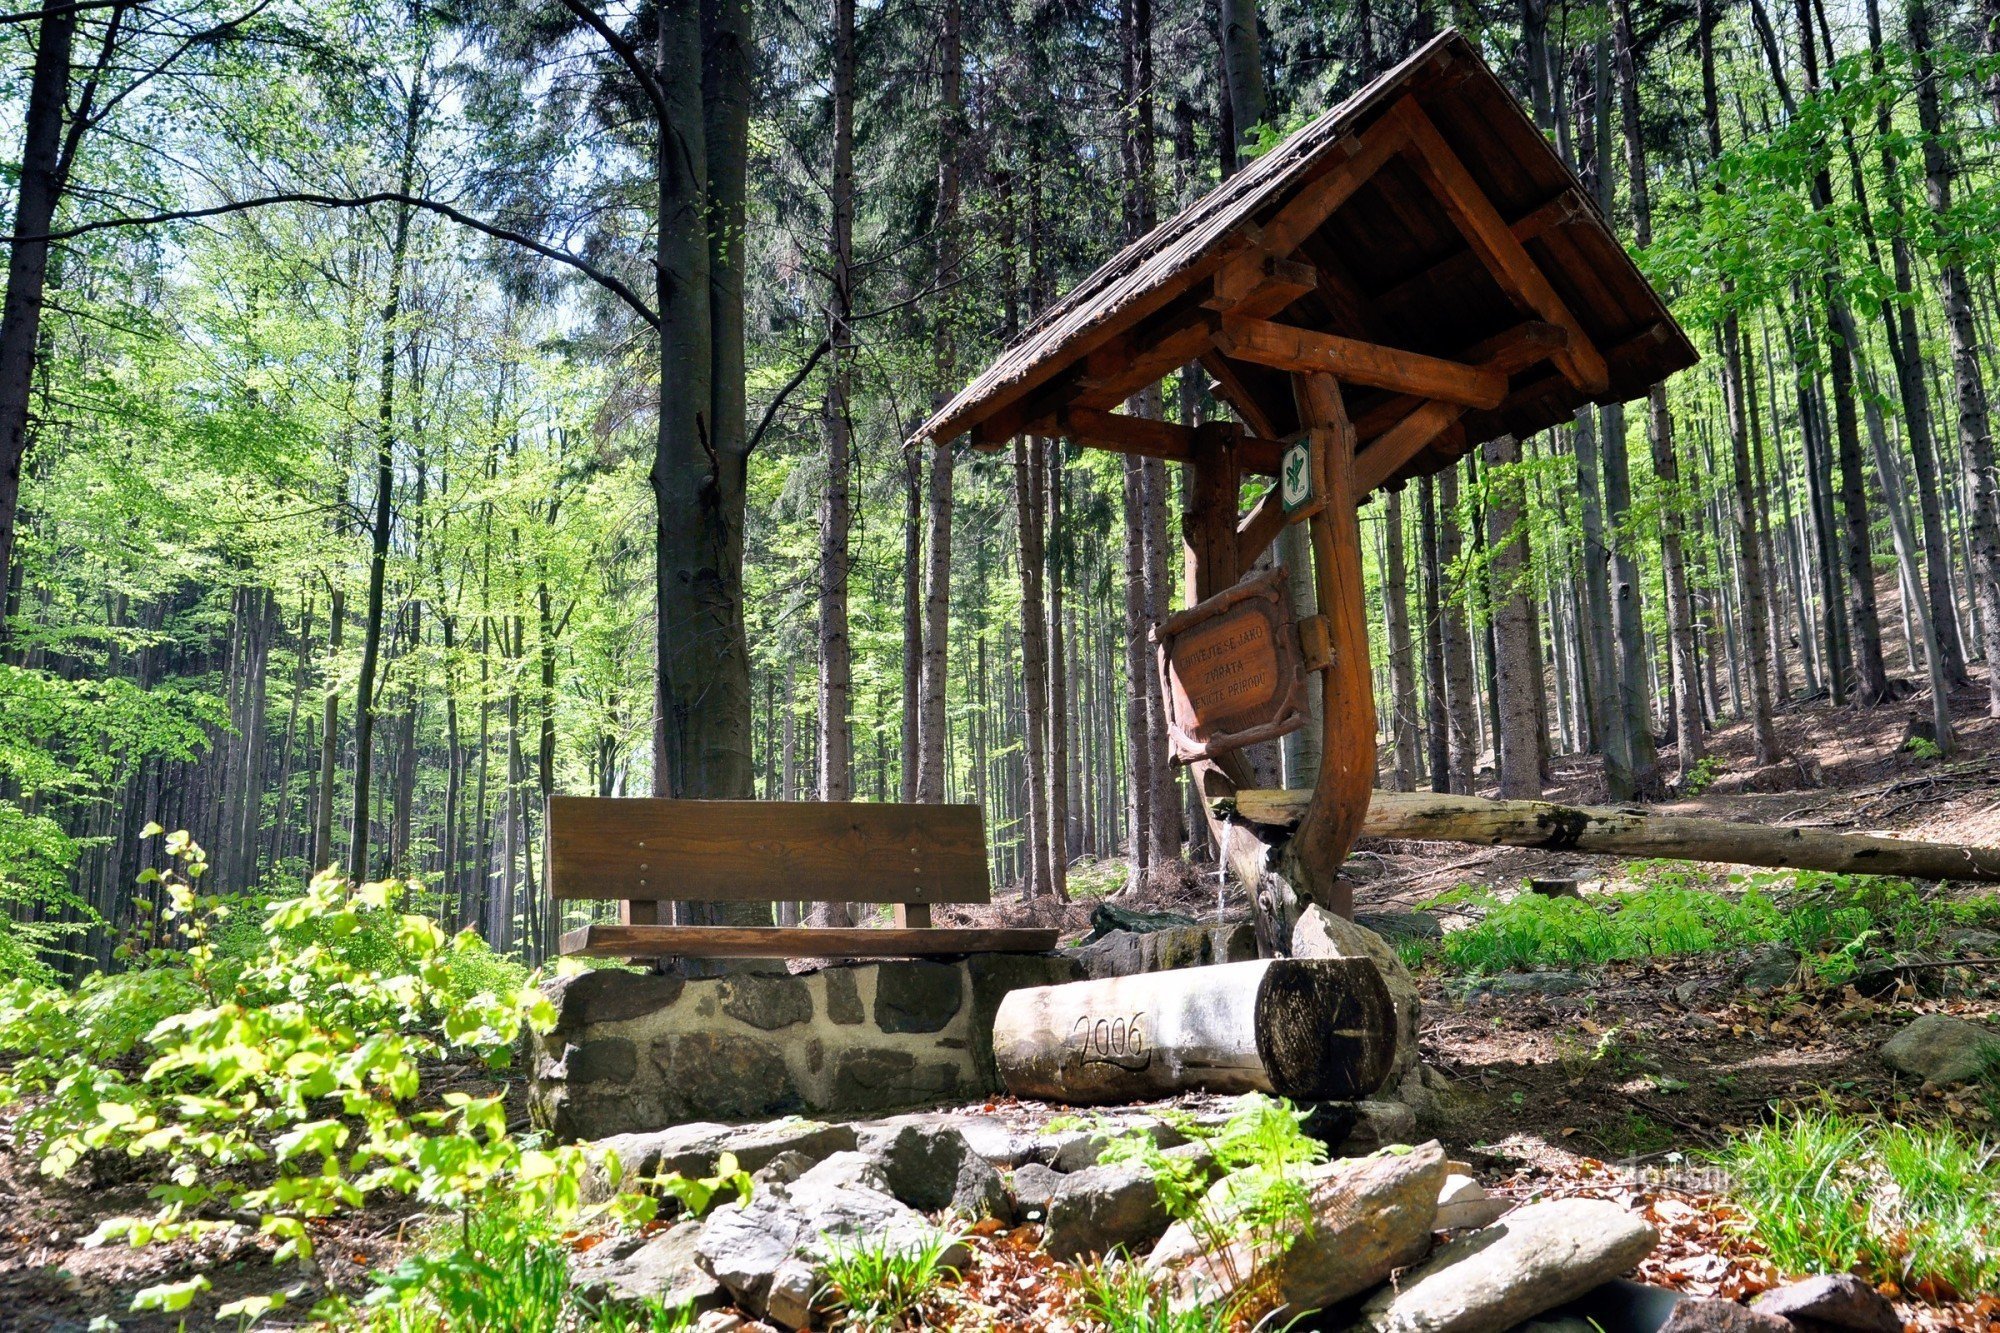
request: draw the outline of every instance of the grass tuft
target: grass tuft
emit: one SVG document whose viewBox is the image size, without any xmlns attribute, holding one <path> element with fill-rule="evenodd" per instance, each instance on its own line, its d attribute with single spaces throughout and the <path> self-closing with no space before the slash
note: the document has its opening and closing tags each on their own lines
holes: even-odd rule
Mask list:
<svg viewBox="0 0 2000 1333">
<path fill-rule="evenodd" d="M 914 1326 L 911 1321 L 920 1307 L 957 1273 L 942 1259 L 958 1240 L 953 1236 L 940 1232 L 917 1246 L 899 1246 L 884 1238 L 858 1238 L 849 1243 L 829 1240 L 823 1267 L 827 1278 L 820 1297 L 830 1298 L 842 1309 L 844 1326 L 866 1333 L 881 1333 Z"/>
<path fill-rule="evenodd" d="M 1078 1277 L 1084 1310 L 1110 1333 L 1229 1333 L 1239 1320 L 1240 1302 L 1201 1303 L 1174 1309 L 1170 1288 L 1136 1261 L 1120 1261 L 1081 1271 Z"/>
<path fill-rule="evenodd" d="M 1832 1112 L 1804 1111 L 1759 1128 L 1715 1155 L 1716 1162 L 1735 1177 L 1735 1197 L 1747 1215 L 1749 1232 L 1767 1249 L 1774 1264 L 1789 1273 L 1854 1271 L 1875 1283 L 1894 1282 L 1905 1291 L 1934 1300 L 2000 1291 L 2000 1146 L 1949 1126 L 1874 1125 Z"/>
</svg>

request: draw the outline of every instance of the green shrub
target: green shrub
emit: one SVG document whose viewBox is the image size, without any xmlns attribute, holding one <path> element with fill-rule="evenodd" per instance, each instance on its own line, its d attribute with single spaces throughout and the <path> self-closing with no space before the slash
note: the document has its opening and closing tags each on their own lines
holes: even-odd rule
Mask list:
<svg viewBox="0 0 2000 1333">
<path fill-rule="evenodd" d="M 1760 1127 L 1713 1156 L 1735 1178 L 1734 1195 L 1747 1216 L 1746 1227 L 1784 1272 L 1855 1271 L 1874 1282 L 1893 1281 L 1906 1290 L 1941 1298 L 2000 1291 L 2000 1145 L 1949 1126 L 1874 1125 L 1832 1112 L 1806 1111 Z"/>
<path fill-rule="evenodd" d="M 144 876 L 162 889 L 174 947 L 148 951 L 122 975 L 90 978 L 73 993 L 17 980 L 0 989 L 0 1102 L 32 1099 L 18 1118 L 23 1141 L 38 1142 L 42 1171 L 59 1178 L 100 1157 L 129 1158 L 157 1179 L 152 1213 L 106 1221 L 93 1240 L 124 1239 L 135 1245 L 193 1235 L 254 1213 L 281 1262 L 311 1257 L 315 1220 L 383 1196 L 406 1196 L 460 1223 L 438 1271 L 473 1272 L 500 1243 L 495 1229 L 514 1228 L 522 1282 L 539 1281 L 537 1229 L 584 1215 L 578 1194 L 588 1155 L 576 1146 L 545 1149 L 508 1133 L 503 1097 L 451 1092 L 432 1104 L 421 1101 L 420 1070 L 450 1060 L 504 1067 L 523 1022 L 546 1029 L 555 1014 L 539 989 L 519 985 L 465 996 L 453 963 L 489 955 L 469 934 L 448 939 L 428 917 L 399 913 L 400 884 L 348 885 L 330 874 L 264 912 L 261 945 L 242 959 L 222 958 L 212 940 L 230 905 L 197 892 L 206 864 L 200 848 L 177 833 L 167 839 L 171 868 Z M 186 1309 L 206 1286 L 199 1278 L 141 1292 L 139 1308 Z M 216 1310 L 219 1318 L 260 1314 L 278 1298 L 254 1297 Z M 651 1202 L 621 1195 L 617 1207 L 638 1216 Z"/>
</svg>

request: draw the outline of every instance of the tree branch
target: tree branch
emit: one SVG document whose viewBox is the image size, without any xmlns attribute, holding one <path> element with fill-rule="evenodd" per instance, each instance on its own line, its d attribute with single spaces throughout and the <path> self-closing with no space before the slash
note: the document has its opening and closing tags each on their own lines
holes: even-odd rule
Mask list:
<svg viewBox="0 0 2000 1333">
<path fill-rule="evenodd" d="M 575 255 L 521 233 L 485 221 L 439 201 L 399 191 L 380 191 L 358 196 L 347 197 L 310 192 L 285 192 L 203 208 L 102 219 L 37 235 L 0 237 L 0 243 L 55 242 L 106 230 L 141 227 L 241 213 L 279 204 L 304 204 L 331 209 L 363 208 L 382 203 L 397 203 L 434 213 L 468 228 L 521 247 L 578 271 L 621 300 L 655 330 L 661 325 L 660 316 L 622 280 Z"/>
<path fill-rule="evenodd" d="M 812 351 L 804 364 L 778 392 L 767 407 L 755 431 L 750 435 L 745 447 L 745 454 L 753 453 L 784 401 L 802 384 L 831 346 L 829 339 L 822 338 Z"/>
<path fill-rule="evenodd" d="M 657 115 L 663 132 L 669 118 L 666 94 L 654 74 L 645 64 L 632 44 L 616 33 L 605 20 L 582 0 L 562 0 L 563 6 L 595 33 L 638 81 Z"/>
</svg>

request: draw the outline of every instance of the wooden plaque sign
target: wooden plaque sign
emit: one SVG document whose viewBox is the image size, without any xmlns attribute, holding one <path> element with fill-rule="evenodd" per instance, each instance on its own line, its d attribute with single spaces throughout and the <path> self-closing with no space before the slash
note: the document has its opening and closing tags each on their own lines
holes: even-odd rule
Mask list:
<svg viewBox="0 0 2000 1333">
<path fill-rule="evenodd" d="M 1168 708 L 1170 738 L 1176 760 L 1186 764 L 1288 734 L 1308 722 L 1305 672 L 1287 588 L 1287 571 L 1282 566 L 1250 578 L 1162 622 L 1154 631 Z"/>
</svg>

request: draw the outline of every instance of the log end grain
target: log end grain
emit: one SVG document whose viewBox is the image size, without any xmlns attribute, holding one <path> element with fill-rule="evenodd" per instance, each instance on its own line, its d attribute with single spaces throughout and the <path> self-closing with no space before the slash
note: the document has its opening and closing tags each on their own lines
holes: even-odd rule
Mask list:
<svg viewBox="0 0 2000 1333">
<path fill-rule="evenodd" d="M 1390 1073 L 1396 1052 L 1397 1026 L 1392 998 L 1373 961 L 1353 957 L 1348 959 L 1274 960 L 1263 977 L 1257 998 L 1255 1031 L 1258 1054 L 1276 1093 L 1299 1101 L 1339 1101 L 1366 1097 L 1380 1088 Z"/>
</svg>

